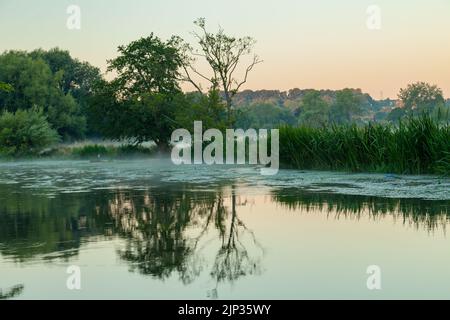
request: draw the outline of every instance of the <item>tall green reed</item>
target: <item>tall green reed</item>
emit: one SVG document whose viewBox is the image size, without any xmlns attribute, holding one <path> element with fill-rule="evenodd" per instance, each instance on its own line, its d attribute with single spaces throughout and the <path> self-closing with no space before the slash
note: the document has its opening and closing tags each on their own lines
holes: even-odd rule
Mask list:
<svg viewBox="0 0 450 320">
<path fill-rule="evenodd" d="M 450 128 L 448 123 L 444 124 L 434 121 L 428 114 L 415 118 L 409 118 L 400 122 L 395 126 L 391 124 L 369 124 L 363 127 L 359 127 L 355 125 L 335 125 L 319 128 L 285 126 L 280 128 L 280 160 L 283 166 L 300 169 L 315 169 L 384 172 L 407 174 L 450 174 Z"/>
</svg>

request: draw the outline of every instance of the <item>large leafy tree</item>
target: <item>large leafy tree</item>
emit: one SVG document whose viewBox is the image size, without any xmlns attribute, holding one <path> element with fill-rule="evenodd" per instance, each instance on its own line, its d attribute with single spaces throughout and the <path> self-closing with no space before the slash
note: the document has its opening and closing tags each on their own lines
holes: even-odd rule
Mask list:
<svg viewBox="0 0 450 320">
<path fill-rule="evenodd" d="M 182 42 L 180 38 L 174 37 L 164 41 L 152 34 L 150 36 L 134 41 L 127 45 L 118 47 L 119 57 L 109 61 L 108 71 L 113 72 L 117 75 L 115 79 L 108 83 L 104 82 L 102 86 L 98 89 L 96 97 L 92 100 L 92 109 L 93 117 L 98 118 L 100 131 L 108 137 L 115 139 L 131 139 L 138 143 L 151 140 L 155 142 L 160 149 L 167 149 L 170 141 L 172 131 L 177 125 L 175 118 L 175 110 L 183 104 L 184 98 L 179 85 L 180 75 L 179 71 L 183 63 L 183 56 L 180 49 Z"/>
<path fill-rule="evenodd" d="M 150 36 L 132 42 L 125 46 L 119 46 L 118 50 L 119 56 L 114 59 L 109 61 L 108 70 L 114 72 L 118 75 L 112 82 L 119 96 L 124 98 L 137 97 L 151 93 L 170 94 L 176 93 L 180 91 L 179 83 L 180 75 L 179 71 L 184 62 L 181 52 L 182 41 L 179 37 L 173 36 L 168 41 L 163 41 L 152 33 Z"/>
<path fill-rule="evenodd" d="M 56 91 L 57 86 L 57 82 L 47 64 L 42 60 L 34 60 L 25 52 L 15 51 L 11 51 L 0 55 L 0 82 L 8 83 L 14 87 L 14 92 L 0 92 L 0 107 L 7 110 L 12 111 L 22 108 L 30 108 L 34 105 L 44 106 L 48 99 L 49 95 Z"/>
<path fill-rule="evenodd" d="M 87 132 L 89 134 L 94 134 L 93 129 L 93 125 L 88 116 L 87 118 L 89 100 L 93 95 L 93 91 L 96 85 L 102 81 L 102 76 L 99 68 L 93 66 L 87 62 L 83 62 L 77 59 L 72 57 L 68 51 L 57 48 L 54 48 L 47 51 L 39 49 L 32 52 L 29 54 L 35 59 L 42 59 L 49 65 L 51 72 L 60 78 L 58 85 L 65 95 L 70 94 L 75 100 L 79 108 L 80 113 L 86 117 L 86 121 L 88 125 Z"/>
<path fill-rule="evenodd" d="M 433 85 L 423 82 L 418 82 L 416 83 L 410 84 L 405 88 L 400 90 L 398 97 L 402 102 L 406 112 L 422 113 L 423 112 L 430 113 L 436 108 L 445 106 L 445 101 L 442 90 L 435 85 Z"/>
<path fill-rule="evenodd" d="M 21 109 L 29 109 L 36 106 L 42 108 L 53 128 L 57 130 L 60 135 L 68 139 L 83 137 L 86 125 L 86 120 L 81 111 L 80 106 L 70 92 L 64 92 L 62 85 L 64 75 L 64 71 L 60 70 L 53 72 L 50 66 L 43 58 L 36 55 L 20 51 L 9 51 L 0 55 L 0 81 L 11 85 L 12 90 L 7 90 L 10 92 L 0 91 L 0 109 L 14 112 Z"/>
<path fill-rule="evenodd" d="M 87 95 L 92 91 L 94 84 L 102 79 L 100 69 L 91 65 L 86 62 L 82 62 L 72 57 L 68 51 L 57 48 L 54 48 L 47 51 L 41 49 L 31 52 L 29 55 L 35 59 L 42 59 L 48 64 L 53 74 L 62 73 L 61 80 L 59 84 L 64 94 L 71 93 L 76 97 L 85 98 L 81 95 Z"/>
</svg>

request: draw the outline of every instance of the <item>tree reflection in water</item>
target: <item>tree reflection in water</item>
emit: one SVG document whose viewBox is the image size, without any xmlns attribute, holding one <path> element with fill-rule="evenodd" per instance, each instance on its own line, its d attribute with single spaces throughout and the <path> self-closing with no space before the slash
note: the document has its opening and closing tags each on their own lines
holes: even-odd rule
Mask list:
<svg viewBox="0 0 450 320">
<path fill-rule="evenodd" d="M 128 262 L 132 271 L 162 279 L 166 279 L 176 273 L 184 284 L 190 284 L 204 271 L 209 273 L 215 283 L 212 295 L 220 282 L 234 282 L 241 277 L 259 273 L 263 250 L 252 233 L 238 216 L 234 186 L 225 186 L 201 191 L 190 185 L 167 185 L 154 188 L 147 191 L 125 190 L 101 190 L 88 194 L 61 194 L 52 199 L 25 191 L 15 186 L 0 186 L 3 191 L 12 195 L 0 203 L 0 253 L 10 261 L 20 264 L 38 260 L 50 262 L 57 259 L 67 262 L 78 255 L 80 248 L 87 239 L 94 240 L 99 237 L 110 238 L 117 235 L 126 240 L 124 248 L 118 251 L 119 257 Z M 213 262 L 208 265 L 207 257 L 214 257 Z"/>
<path fill-rule="evenodd" d="M 23 292 L 24 288 L 24 286 L 20 284 L 12 287 L 5 290 L 2 290 L 0 287 L 0 300 L 5 300 L 13 298 L 18 296 Z"/>
<path fill-rule="evenodd" d="M 291 210 L 305 212 L 326 212 L 333 217 L 337 219 L 343 218 L 348 219 L 359 219 L 364 216 L 368 216 L 373 219 L 380 219 L 390 215 L 394 220 L 401 221 L 406 225 L 411 225 L 417 228 L 423 227 L 430 231 L 440 228 L 445 229 L 450 219 L 450 201 L 446 200 L 428 200 L 409 198 L 383 198 L 371 196 L 325 193 L 314 192 L 297 188 L 280 188 L 272 190 L 272 197 L 274 201 Z"/>
<path fill-rule="evenodd" d="M 183 283 L 187 284 L 192 282 L 208 266 L 202 254 L 209 246 L 217 245 L 217 252 L 212 266 L 209 272 L 216 285 L 209 295 L 216 296 L 218 284 L 222 282 L 233 282 L 241 277 L 260 273 L 261 258 L 264 252 L 262 247 L 257 241 L 253 233 L 238 216 L 235 190 L 232 185 L 230 197 L 224 197 L 224 189 L 213 192 L 194 192 L 183 190 L 154 190 L 155 196 L 147 194 L 143 197 L 135 197 L 130 194 L 119 193 L 111 200 L 109 211 L 113 218 L 115 227 L 124 236 L 128 239 L 125 249 L 119 251 L 119 257 L 131 263 L 131 270 L 164 279 L 177 272 Z M 227 206 L 225 202 L 231 198 L 231 205 Z M 215 231 L 215 235 L 210 234 Z"/>
</svg>

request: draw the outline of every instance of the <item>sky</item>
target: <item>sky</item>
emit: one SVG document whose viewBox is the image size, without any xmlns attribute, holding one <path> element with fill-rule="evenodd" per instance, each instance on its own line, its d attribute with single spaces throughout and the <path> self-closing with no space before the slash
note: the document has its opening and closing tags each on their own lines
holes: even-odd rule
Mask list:
<svg viewBox="0 0 450 320">
<path fill-rule="evenodd" d="M 107 60 L 115 57 L 117 47 L 153 33 L 164 39 L 176 34 L 193 44 L 194 39 L 191 33 L 196 28 L 192 22 L 199 17 L 206 17 L 208 30 L 216 31 L 220 25 L 229 34 L 239 37 L 250 36 L 258 40 L 254 51 L 265 61 L 254 68 L 244 89 L 267 89 L 288 90 L 292 88 L 337 89 L 348 87 L 359 88 L 377 98 L 395 98 L 399 90 L 409 83 L 423 81 L 438 85 L 443 90 L 446 97 L 450 97 L 450 0 L 444 0 L 275 0 L 105 0 L 0 0 L 0 51 L 58 47 L 69 50 L 73 56 L 99 67 L 105 72 Z M 81 10 L 81 30 L 69 30 L 65 24 L 70 15 L 66 13 L 68 5 L 78 5 Z M 380 9 L 380 16 L 374 16 L 366 11 L 371 4 Z M 380 21 L 379 29 L 368 28 L 367 21 Z"/>
</svg>

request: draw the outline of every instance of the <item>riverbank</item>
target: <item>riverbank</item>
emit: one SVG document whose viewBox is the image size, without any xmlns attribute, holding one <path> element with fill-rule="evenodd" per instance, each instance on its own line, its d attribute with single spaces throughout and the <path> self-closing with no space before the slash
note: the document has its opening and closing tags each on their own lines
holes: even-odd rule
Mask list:
<svg viewBox="0 0 450 320">
<path fill-rule="evenodd" d="M 82 141 L 69 144 L 62 144 L 43 150 L 38 154 L 17 157 L 2 155 L 0 153 L 0 160 L 7 161 L 46 160 L 104 160 L 146 158 L 156 156 L 158 153 L 154 145 L 150 143 L 139 145 L 135 145 L 123 143 L 103 141 Z"/>
<path fill-rule="evenodd" d="M 284 126 L 280 128 L 279 134 L 280 142 L 279 149 L 280 167 L 285 169 L 320 170 L 346 172 L 389 173 L 402 174 L 426 174 L 450 176 L 450 129 L 449 124 L 438 123 L 427 116 L 417 118 L 412 118 L 402 122 L 395 126 L 388 124 L 370 124 L 361 127 L 356 125 L 338 126 L 333 125 L 321 128 Z M 144 158 L 149 158 L 159 156 L 170 158 L 170 153 L 163 154 L 159 152 L 155 144 L 149 143 L 135 145 L 125 142 L 97 141 L 93 140 L 67 144 L 60 144 L 42 151 L 37 154 L 19 157 L 9 156 L 0 156 L 0 160 L 8 160 L 12 161 L 21 160 L 106 160 Z"/>
</svg>

